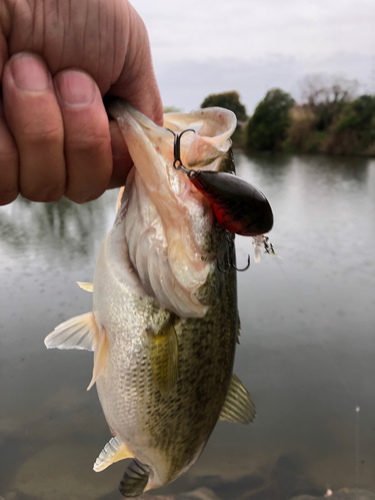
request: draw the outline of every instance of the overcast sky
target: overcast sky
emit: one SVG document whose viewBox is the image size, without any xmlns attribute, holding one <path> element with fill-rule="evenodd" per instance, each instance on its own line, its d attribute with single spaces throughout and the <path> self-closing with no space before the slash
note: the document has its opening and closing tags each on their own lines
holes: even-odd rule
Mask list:
<svg viewBox="0 0 375 500">
<path fill-rule="evenodd" d="M 360 91 L 374 92 L 375 22 L 375 0 L 184 0 L 132 0 L 133 4 L 145 22 L 149 33 L 155 68 L 165 105 L 179 107 L 187 111 L 198 107 L 208 93 L 230 90 L 238 90 L 250 113 L 268 89 L 277 86 L 292 93 L 298 101 L 300 94 L 300 82 L 307 73 L 325 73 L 358 80 L 361 85 Z"/>
</svg>

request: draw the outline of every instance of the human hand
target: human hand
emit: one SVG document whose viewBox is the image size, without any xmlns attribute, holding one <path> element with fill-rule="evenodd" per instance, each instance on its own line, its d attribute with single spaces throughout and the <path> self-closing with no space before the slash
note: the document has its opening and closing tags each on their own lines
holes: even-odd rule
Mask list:
<svg viewBox="0 0 375 500">
<path fill-rule="evenodd" d="M 123 185 L 132 163 L 121 134 L 116 124 L 109 121 L 101 98 L 106 93 L 123 98 L 159 125 L 163 122 L 162 104 L 152 65 L 147 32 L 142 20 L 127 0 L 0 0 L 0 82 L 2 93 L 0 105 L 0 205 L 11 203 L 19 194 L 33 201 L 56 201 L 63 195 L 76 202 L 81 203 L 97 198 L 108 188 Z"/>
</svg>

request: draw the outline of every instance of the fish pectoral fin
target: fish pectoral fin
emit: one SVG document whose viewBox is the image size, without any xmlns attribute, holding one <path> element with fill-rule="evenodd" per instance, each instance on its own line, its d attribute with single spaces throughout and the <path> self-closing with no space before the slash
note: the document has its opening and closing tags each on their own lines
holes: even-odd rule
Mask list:
<svg viewBox="0 0 375 500">
<path fill-rule="evenodd" d="M 140 495 L 144 492 L 149 479 L 150 471 L 149 467 L 143 464 L 136 460 L 133 460 L 126 470 L 124 474 L 123 478 L 120 484 L 119 489 L 120 493 L 125 497 L 136 497 Z"/>
<path fill-rule="evenodd" d="M 173 325 L 170 321 L 157 333 L 152 330 L 147 331 L 149 346 L 149 355 L 154 381 L 160 392 L 163 396 L 169 393 L 176 384 L 178 375 L 178 342 L 176 333 Z"/>
<path fill-rule="evenodd" d="M 134 456 L 125 443 L 122 442 L 118 437 L 114 437 L 108 442 L 99 455 L 92 469 L 96 472 L 102 471 L 112 464 L 121 460 L 129 458 L 134 458 Z"/>
<path fill-rule="evenodd" d="M 108 348 L 108 341 L 106 331 L 103 327 L 100 330 L 98 329 L 95 335 L 94 342 L 94 352 L 95 350 L 94 359 L 93 374 L 89 385 L 86 391 L 89 391 L 101 374 L 104 372 L 107 360 Z"/>
<path fill-rule="evenodd" d="M 87 282 L 82 282 L 76 281 L 77 285 L 82 289 L 88 292 L 93 292 L 93 283 Z"/>
<path fill-rule="evenodd" d="M 92 312 L 71 318 L 56 327 L 54 331 L 47 336 L 44 341 L 47 348 L 70 349 L 77 349 L 93 351 L 94 349 L 95 337 L 98 331 L 98 327 Z"/>
<path fill-rule="evenodd" d="M 253 421 L 256 415 L 255 406 L 248 392 L 239 379 L 233 374 L 229 387 L 226 399 L 223 406 L 219 419 L 235 423 L 247 424 Z"/>
</svg>

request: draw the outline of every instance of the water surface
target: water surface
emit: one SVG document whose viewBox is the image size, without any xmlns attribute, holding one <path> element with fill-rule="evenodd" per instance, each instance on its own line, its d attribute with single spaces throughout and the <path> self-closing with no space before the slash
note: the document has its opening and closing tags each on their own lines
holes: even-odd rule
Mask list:
<svg viewBox="0 0 375 500">
<path fill-rule="evenodd" d="M 269 156 L 250 157 L 236 153 L 238 174 L 257 186 L 268 196 L 274 210 L 275 222 L 270 238 L 280 258 L 264 255 L 257 266 L 253 260 L 249 272 L 239 274 L 239 305 L 242 327 L 241 342 L 236 355 L 235 372 L 249 390 L 256 404 L 258 416 L 254 424 L 243 426 L 219 422 L 198 464 L 177 481 L 157 492 L 158 498 L 186 498 L 182 493 L 202 488 L 196 498 L 231 500 L 250 499 L 289 499 L 300 493 L 320 493 L 329 488 L 354 487 L 356 480 L 356 445 L 359 487 L 375 491 L 375 333 L 375 160 L 356 158 Z M 108 500 L 120 498 L 117 488 L 125 464 L 116 464 L 100 474 L 92 472 L 92 464 L 110 436 L 95 391 L 86 392 L 92 369 L 92 353 L 76 351 L 46 351 L 43 339 L 61 321 L 90 310 L 92 296 L 78 288 L 74 281 L 92 281 L 96 256 L 101 241 L 113 222 L 116 192 L 108 192 L 99 200 L 79 207 L 63 199 L 60 203 L 34 204 L 21 199 L 0 210 L 0 493 L 7 500 Z M 238 264 L 245 264 L 248 251 L 252 254 L 251 238 L 237 238 Z"/>
</svg>

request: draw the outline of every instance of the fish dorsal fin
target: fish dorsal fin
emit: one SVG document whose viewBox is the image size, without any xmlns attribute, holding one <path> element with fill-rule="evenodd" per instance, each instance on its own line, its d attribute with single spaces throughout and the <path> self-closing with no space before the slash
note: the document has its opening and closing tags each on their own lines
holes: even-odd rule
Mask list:
<svg viewBox="0 0 375 500">
<path fill-rule="evenodd" d="M 95 333 L 94 346 L 94 360 L 93 373 L 92 378 L 88 387 L 86 391 L 89 391 L 101 374 L 104 372 L 107 360 L 108 348 L 108 341 L 106 332 L 104 328 L 102 328 Z"/>
<path fill-rule="evenodd" d="M 82 289 L 88 292 L 93 292 L 93 283 L 87 282 L 82 282 L 76 281 L 77 285 Z"/>
<path fill-rule="evenodd" d="M 56 327 L 54 331 L 47 336 L 44 341 L 47 348 L 70 349 L 77 349 L 93 351 L 94 349 L 95 337 L 98 331 L 98 327 L 92 312 L 71 318 Z"/>
<path fill-rule="evenodd" d="M 150 470 L 148 466 L 141 463 L 137 460 L 133 460 L 126 470 L 125 472 L 119 488 L 121 494 L 126 497 L 136 497 L 140 495 L 145 491 L 148 481 L 150 473 Z"/>
<path fill-rule="evenodd" d="M 121 460 L 129 458 L 133 458 L 134 456 L 125 443 L 122 442 L 118 437 L 114 437 L 107 443 L 101 452 L 94 465 L 92 469 L 96 472 L 102 471 L 112 464 Z"/>
<path fill-rule="evenodd" d="M 232 377 L 226 399 L 220 414 L 220 420 L 223 420 L 235 423 L 247 424 L 253 421 L 256 415 L 255 406 L 248 392 L 239 379 L 232 373 Z"/>
<path fill-rule="evenodd" d="M 163 397 L 170 392 L 177 382 L 178 370 L 178 342 L 176 333 L 172 322 L 168 321 L 160 331 L 156 332 L 151 329 L 147 330 L 147 334 L 149 347 L 149 355 L 154 381 Z"/>
</svg>

